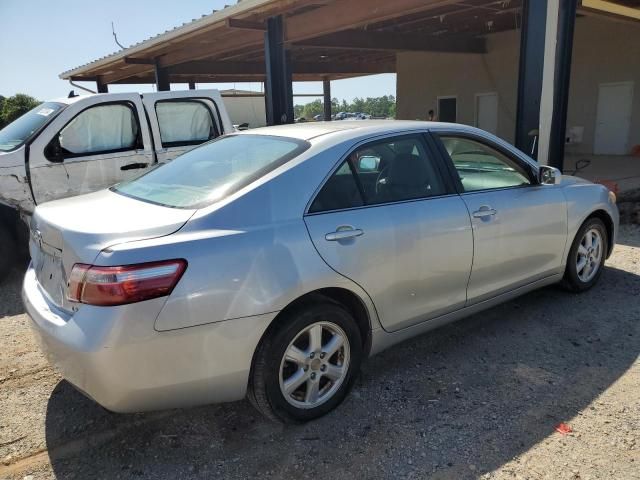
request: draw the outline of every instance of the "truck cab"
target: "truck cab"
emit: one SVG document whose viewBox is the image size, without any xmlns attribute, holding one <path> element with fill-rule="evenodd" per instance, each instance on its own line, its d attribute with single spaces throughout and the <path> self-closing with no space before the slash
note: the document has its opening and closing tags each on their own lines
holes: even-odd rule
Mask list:
<svg viewBox="0 0 640 480">
<path fill-rule="evenodd" d="M 215 90 L 191 90 L 141 94 L 137 93 L 99 94 L 66 98 L 45 102 L 0 130 L 0 280 L 8 267 L 9 260 L 27 232 L 26 225 L 36 205 L 48 201 L 95 191 L 142 174 L 159 163 L 165 163 L 200 144 L 232 131 L 233 127 L 219 92 Z"/>
</svg>

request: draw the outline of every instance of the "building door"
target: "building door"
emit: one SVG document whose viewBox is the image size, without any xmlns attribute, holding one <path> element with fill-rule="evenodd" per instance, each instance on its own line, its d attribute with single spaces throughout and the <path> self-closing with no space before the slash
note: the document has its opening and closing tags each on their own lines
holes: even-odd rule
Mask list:
<svg viewBox="0 0 640 480">
<path fill-rule="evenodd" d="M 629 82 L 619 83 L 600 84 L 599 89 L 594 146 L 594 154 L 602 154 L 623 155 L 628 153 L 628 143 L 632 109 L 633 91 L 633 83 Z"/>
<path fill-rule="evenodd" d="M 476 94 L 476 126 L 481 129 L 493 134 L 497 134 L 498 112 L 498 98 L 497 93 Z"/>
<path fill-rule="evenodd" d="M 438 116 L 437 120 L 441 122 L 446 122 L 457 123 L 457 97 L 438 97 Z"/>
</svg>

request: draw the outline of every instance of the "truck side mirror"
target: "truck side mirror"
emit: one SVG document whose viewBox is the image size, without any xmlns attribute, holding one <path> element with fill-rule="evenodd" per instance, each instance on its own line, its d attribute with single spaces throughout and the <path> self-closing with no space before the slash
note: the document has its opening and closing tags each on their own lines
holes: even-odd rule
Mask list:
<svg viewBox="0 0 640 480">
<path fill-rule="evenodd" d="M 60 144 L 60 140 L 59 135 L 56 135 L 50 142 L 45 149 L 44 153 L 46 158 L 51 162 L 56 163 L 60 163 L 64 162 L 64 155 L 63 150 Z"/>
</svg>

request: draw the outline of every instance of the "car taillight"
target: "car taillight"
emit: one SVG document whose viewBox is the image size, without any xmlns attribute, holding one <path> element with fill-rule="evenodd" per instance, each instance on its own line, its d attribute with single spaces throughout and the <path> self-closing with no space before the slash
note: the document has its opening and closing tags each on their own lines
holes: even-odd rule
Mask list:
<svg viewBox="0 0 640 480">
<path fill-rule="evenodd" d="M 127 304 L 169 295 L 182 276 L 187 266 L 187 262 L 181 259 L 122 266 L 98 266 L 83 264 L 75 264 L 69 276 L 67 298 L 71 301 L 100 306 L 110 306 Z"/>
</svg>

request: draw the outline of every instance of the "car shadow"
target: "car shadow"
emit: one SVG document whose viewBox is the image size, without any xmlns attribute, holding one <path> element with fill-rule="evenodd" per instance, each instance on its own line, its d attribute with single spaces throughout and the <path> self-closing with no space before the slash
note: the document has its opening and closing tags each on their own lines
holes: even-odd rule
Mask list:
<svg viewBox="0 0 640 480">
<path fill-rule="evenodd" d="M 29 260 L 21 256 L 14 263 L 13 267 L 5 277 L 0 279 L 0 318 L 7 316 L 12 316 L 21 314 L 25 312 L 21 297 L 22 279 L 27 269 Z"/>
<path fill-rule="evenodd" d="M 622 245 L 632 247 L 640 247 L 640 235 L 636 232 L 640 232 L 640 225 L 634 224 L 628 224 L 624 225 L 621 225 L 621 231 L 618 237 L 617 241 L 618 245 Z"/>
<path fill-rule="evenodd" d="M 51 465 L 57 478 L 116 478 L 242 478 L 270 476 L 276 478 L 327 476 L 334 478 L 387 478 L 411 474 L 439 478 L 474 478 L 499 467 L 552 434 L 558 422 L 567 422 L 588 406 L 635 362 L 640 351 L 639 305 L 628 300 L 640 296 L 640 276 L 607 267 L 597 288 L 579 296 L 553 288 L 544 289 L 398 345 L 366 362 L 354 389 L 341 407 L 319 420 L 301 426 L 283 426 L 264 419 L 246 401 L 191 409 L 129 415 L 110 414 L 63 382 L 58 384 L 47 403 L 46 438 Z"/>
</svg>

